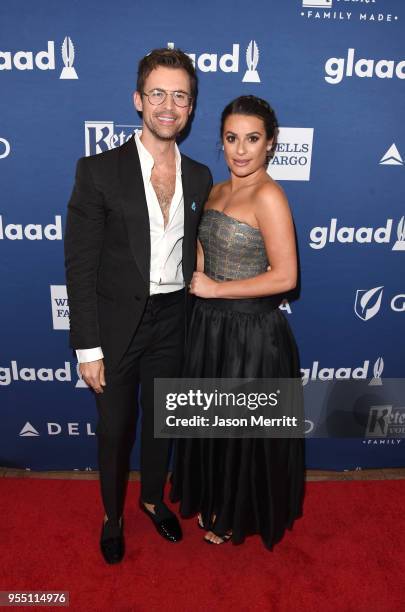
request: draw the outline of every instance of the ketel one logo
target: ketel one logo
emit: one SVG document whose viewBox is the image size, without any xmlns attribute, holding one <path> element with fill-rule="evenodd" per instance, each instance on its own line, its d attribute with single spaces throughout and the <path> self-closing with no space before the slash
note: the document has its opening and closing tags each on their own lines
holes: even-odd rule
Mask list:
<svg viewBox="0 0 405 612">
<path fill-rule="evenodd" d="M 373 317 L 379 312 L 383 295 L 383 286 L 379 286 L 368 290 L 357 290 L 356 295 L 354 309 L 355 313 L 361 320 L 366 321 L 370 320 Z M 405 313 L 405 293 L 397 294 L 392 297 L 390 301 L 390 307 L 393 312 L 400 313 Z"/>
<path fill-rule="evenodd" d="M 114 124 L 114 121 L 85 121 L 85 155 L 88 156 L 97 154 L 120 146 L 131 138 L 135 129 L 141 129 L 142 126 L 134 125 Z"/>
<path fill-rule="evenodd" d="M 55 54 L 55 41 L 48 41 L 47 46 L 47 50 L 39 51 L 36 53 L 32 51 L 19 51 L 15 52 L 7 51 L 0 51 L 0 71 L 8 71 L 14 69 L 21 70 L 33 70 L 38 69 L 43 71 L 56 69 Z M 61 79 L 78 79 L 77 73 L 73 65 L 75 58 L 75 49 L 72 41 L 70 37 L 66 36 L 61 46 L 61 53 L 64 66 L 59 77 Z"/>
<path fill-rule="evenodd" d="M 303 0 L 302 4 L 303 8 L 331 8 L 332 6 L 332 0 Z"/>
<path fill-rule="evenodd" d="M 369 411 L 369 416 L 365 435 L 369 438 L 404 437 L 405 431 L 405 407 L 395 407 L 391 405 L 380 405 L 378 406 L 372 406 Z"/>
<path fill-rule="evenodd" d="M 240 54 L 240 46 L 237 42 L 232 45 L 232 52 L 224 54 L 220 56 L 216 53 L 205 52 L 197 56 L 197 53 L 186 53 L 192 60 L 196 68 L 203 72 L 216 72 L 221 71 L 227 73 L 235 73 L 239 72 Z M 250 83 L 260 83 L 261 81 L 257 68 L 260 56 L 258 46 L 256 40 L 251 40 L 247 46 L 245 59 L 247 68 L 241 82 Z M 167 47 L 172 50 L 175 46 L 175 42 L 168 42 Z"/>
</svg>

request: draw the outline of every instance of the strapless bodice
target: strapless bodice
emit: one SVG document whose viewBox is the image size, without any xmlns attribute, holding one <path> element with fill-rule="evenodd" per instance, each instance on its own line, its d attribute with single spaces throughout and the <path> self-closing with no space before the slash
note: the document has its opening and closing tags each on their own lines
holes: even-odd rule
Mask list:
<svg viewBox="0 0 405 612">
<path fill-rule="evenodd" d="M 198 234 L 204 253 L 204 272 L 211 278 L 218 281 L 252 278 L 266 271 L 269 264 L 263 239 L 260 230 L 238 220 L 218 210 L 208 209 L 203 214 L 200 224 Z"/>
</svg>

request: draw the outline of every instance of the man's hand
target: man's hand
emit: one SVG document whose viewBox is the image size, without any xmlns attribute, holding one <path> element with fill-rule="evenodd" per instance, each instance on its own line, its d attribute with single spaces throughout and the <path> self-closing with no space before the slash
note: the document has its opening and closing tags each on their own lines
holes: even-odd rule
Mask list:
<svg viewBox="0 0 405 612">
<path fill-rule="evenodd" d="M 104 370 L 104 365 L 103 358 L 99 360 L 93 361 L 85 363 L 81 363 L 79 367 L 80 373 L 83 379 L 86 383 L 89 386 L 97 393 L 103 393 L 103 389 L 102 387 L 106 386 Z"/>
</svg>

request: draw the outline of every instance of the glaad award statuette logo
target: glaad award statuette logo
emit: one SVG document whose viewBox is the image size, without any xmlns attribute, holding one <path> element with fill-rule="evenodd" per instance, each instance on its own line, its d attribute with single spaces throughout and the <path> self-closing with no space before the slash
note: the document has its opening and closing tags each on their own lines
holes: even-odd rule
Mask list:
<svg viewBox="0 0 405 612">
<path fill-rule="evenodd" d="M 246 60 L 248 69 L 243 77 L 242 82 L 255 83 L 261 83 L 260 78 L 257 70 L 257 66 L 259 61 L 259 52 L 258 47 L 255 40 L 251 40 L 247 48 L 246 55 Z"/>
<path fill-rule="evenodd" d="M 402 216 L 398 224 L 397 231 L 397 240 L 392 248 L 392 250 L 397 251 L 405 251 L 405 217 L 403 216 Z"/>
<path fill-rule="evenodd" d="M 369 383 L 369 386 L 380 386 L 382 385 L 382 381 L 381 377 L 384 367 L 384 362 L 382 357 L 378 358 L 374 365 L 373 372 L 373 377 Z"/>
<path fill-rule="evenodd" d="M 64 67 L 59 78 L 62 79 L 78 79 L 78 76 L 74 67 L 73 66 L 75 55 L 74 45 L 73 44 L 71 38 L 67 36 L 64 40 L 62 46 L 62 56 Z"/>
</svg>

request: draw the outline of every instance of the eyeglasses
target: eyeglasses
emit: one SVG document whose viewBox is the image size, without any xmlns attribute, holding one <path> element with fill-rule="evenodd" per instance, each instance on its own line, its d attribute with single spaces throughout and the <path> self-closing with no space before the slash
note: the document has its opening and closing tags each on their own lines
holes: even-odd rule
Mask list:
<svg viewBox="0 0 405 612">
<path fill-rule="evenodd" d="M 170 94 L 176 106 L 181 107 L 189 107 L 192 101 L 192 96 L 182 91 L 168 91 L 156 88 L 147 93 L 141 92 L 146 96 L 147 96 L 150 103 L 155 106 L 162 104 L 166 99 L 168 94 Z"/>
</svg>

